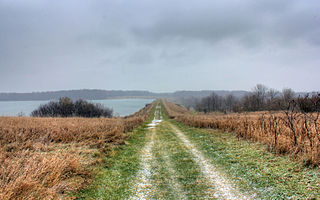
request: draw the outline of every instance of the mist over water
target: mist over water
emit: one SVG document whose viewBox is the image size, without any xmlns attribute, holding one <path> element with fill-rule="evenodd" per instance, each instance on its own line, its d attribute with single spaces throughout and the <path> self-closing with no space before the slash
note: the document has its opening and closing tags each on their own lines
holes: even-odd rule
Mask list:
<svg viewBox="0 0 320 200">
<path fill-rule="evenodd" d="M 89 102 L 95 103 L 99 103 L 105 106 L 106 107 L 113 109 L 113 115 L 116 116 L 124 116 L 132 114 L 136 112 L 142 108 L 147 104 L 152 102 L 154 100 L 152 99 L 109 99 L 105 100 L 92 100 Z M 30 115 L 32 111 L 39 107 L 40 105 L 48 103 L 50 101 L 7 101 L 1 102 L 0 100 L 0 116 L 17 116 L 21 114 L 21 115 L 28 116 Z"/>
</svg>

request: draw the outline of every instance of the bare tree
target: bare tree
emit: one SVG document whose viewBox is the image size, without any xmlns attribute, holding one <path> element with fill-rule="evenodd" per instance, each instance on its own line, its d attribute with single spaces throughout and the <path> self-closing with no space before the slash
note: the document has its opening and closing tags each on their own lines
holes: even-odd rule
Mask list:
<svg viewBox="0 0 320 200">
<path fill-rule="evenodd" d="M 266 97 L 266 104 L 267 104 L 266 106 L 268 110 L 278 110 L 280 105 L 279 105 L 278 101 L 279 103 L 279 98 L 277 98 L 279 95 L 279 91 L 278 91 L 274 89 L 270 88 L 267 92 Z"/>
<path fill-rule="evenodd" d="M 266 94 L 268 89 L 267 87 L 261 84 L 257 84 L 255 88 L 253 89 L 253 93 L 256 98 L 255 100 L 257 105 L 258 110 L 263 110 L 265 103 L 266 98 Z"/>
<path fill-rule="evenodd" d="M 270 88 L 267 92 L 267 98 L 272 102 L 276 97 L 279 93 L 280 92 L 272 88 Z"/>
<path fill-rule="evenodd" d="M 224 99 L 225 103 L 224 102 L 226 109 L 226 111 L 235 111 L 235 108 L 238 103 L 238 100 L 231 94 L 225 97 L 227 98 Z"/>
<path fill-rule="evenodd" d="M 295 93 L 292 89 L 288 88 L 286 88 L 282 90 L 283 100 L 285 104 L 285 107 L 288 107 L 290 102 L 295 98 Z"/>
</svg>

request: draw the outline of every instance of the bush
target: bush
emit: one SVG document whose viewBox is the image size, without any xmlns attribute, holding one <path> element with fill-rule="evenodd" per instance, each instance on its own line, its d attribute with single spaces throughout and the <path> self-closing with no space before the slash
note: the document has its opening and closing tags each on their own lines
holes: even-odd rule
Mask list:
<svg viewBox="0 0 320 200">
<path fill-rule="evenodd" d="M 91 117 L 89 118 L 96 117 L 108 117 L 108 118 L 112 117 L 113 111 L 112 109 L 106 108 L 101 104 L 94 104 L 87 101 L 81 99 L 74 102 L 69 98 L 67 97 L 63 97 L 65 98 L 60 98 L 58 102 L 52 101 L 46 104 L 42 105 L 40 105 L 38 109 L 34 110 L 31 114 L 31 116 L 36 117 Z"/>
<path fill-rule="evenodd" d="M 314 94 L 311 96 L 307 95 L 303 97 L 301 97 L 299 96 L 296 100 L 297 105 L 299 108 L 301 112 L 306 113 L 316 112 L 320 112 L 320 93 L 318 94 Z"/>
</svg>

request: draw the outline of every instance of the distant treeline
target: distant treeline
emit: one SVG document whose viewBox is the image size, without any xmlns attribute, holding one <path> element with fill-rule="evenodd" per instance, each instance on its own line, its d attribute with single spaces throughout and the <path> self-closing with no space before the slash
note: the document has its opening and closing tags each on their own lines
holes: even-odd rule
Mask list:
<svg viewBox="0 0 320 200">
<path fill-rule="evenodd" d="M 82 99 L 91 100 L 98 100 L 114 98 L 129 97 L 152 97 L 154 94 L 150 92 L 146 91 L 132 91 L 112 90 L 108 90 L 88 89 L 84 89 L 82 90 L 71 90 L 55 91 L 43 92 L 21 93 L 0 93 L 0 101 L 24 101 L 47 100 L 57 100 L 60 98 L 64 97 L 68 97 L 74 100 Z"/>
<path fill-rule="evenodd" d="M 253 90 L 242 97 L 238 98 L 231 94 L 226 96 L 220 96 L 214 93 L 206 97 L 199 99 L 184 99 L 183 105 L 194 108 L 196 111 L 205 112 L 205 113 L 218 111 L 221 112 L 242 112 L 249 111 L 282 110 L 286 110 L 293 106 L 298 109 L 302 112 L 314 112 L 320 110 L 320 94 L 318 93 L 306 94 L 302 96 L 297 94 L 291 89 L 284 89 L 280 92 L 274 89 L 268 88 L 265 85 L 257 84 Z"/>
<path fill-rule="evenodd" d="M 31 114 L 31 116 L 36 117 L 86 117 L 90 118 L 95 117 L 108 117 L 108 118 L 112 117 L 113 111 L 112 109 L 106 108 L 101 104 L 94 104 L 81 99 L 74 102 L 71 98 L 65 97 L 64 98 L 60 98 L 58 102 L 54 101 L 50 101 L 49 103 L 42 105 L 40 105 L 38 109 L 34 110 Z"/>
<path fill-rule="evenodd" d="M 68 97 L 74 100 L 82 99 L 91 100 L 98 100 L 114 98 L 124 98 L 128 97 L 145 98 L 178 98 L 191 97 L 201 98 L 205 97 L 209 95 L 213 92 L 221 96 L 225 96 L 229 94 L 232 94 L 237 97 L 243 96 L 248 92 L 244 91 L 228 91 L 220 90 L 212 91 L 214 90 L 188 91 L 179 91 L 171 93 L 155 93 L 147 91 L 131 90 L 132 91 L 114 90 L 108 90 L 86 89 L 80 90 L 73 90 L 53 91 L 43 92 L 21 93 L 0 93 L 0 101 L 25 101 L 48 100 L 57 100 L 63 97 Z"/>
</svg>

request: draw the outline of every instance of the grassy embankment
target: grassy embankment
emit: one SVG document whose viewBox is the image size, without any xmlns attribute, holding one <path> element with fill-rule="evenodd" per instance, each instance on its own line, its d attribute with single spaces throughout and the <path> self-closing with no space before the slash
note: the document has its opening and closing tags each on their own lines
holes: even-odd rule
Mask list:
<svg viewBox="0 0 320 200">
<path fill-rule="evenodd" d="M 116 147 L 111 155 L 106 159 L 107 166 L 102 166 L 97 170 L 98 172 L 95 180 L 91 186 L 76 196 L 82 199 L 127 199 L 131 197 L 139 198 L 141 194 L 137 194 L 137 191 L 134 189 L 136 185 L 139 185 L 141 180 L 137 179 L 139 171 L 143 165 L 141 158 L 143 153 L 143 149 L 149 142 L 153 142 L 151 151 L 152 157 L 149 164 L 151 174 L 147 181 L 152 185 L 150 187 L 151 193 L 149 197 L 156 199 L 179 199 L 187 197 L 198 199 L 203 196 L 206 188 L 208 187 L 205 182 L 196 163 L 192 160 L 192 156 L 185 148 L 170 128 L 166 122 L 153 129 L 148 129 L 145 125 L 135 130 L 130 138 L 126 142 L 127 145 Z M 151 122 L 150 119 L 147 123 Z"/>
<path fill-rule="evenodd" d="M 125 141 L 125 145 L 122 145 L 114 147 L 107 157 L 104 158 L 104 163 L 100 165 L 94 169 L 94 181 L 90 185 L 90 186 L 78 193 L 74 194 L 77 197 L 81 199 L 124 199 L 129 197 L 132 193 L 130 189 L 132 182 L 140 166 L 139 161 L 141 148 L 142 149 L 146 143 L 147 125 L 152 120 L 154 116 L 154 112 L 155 108 L 153 108 L 150 115 L 149 119 L 145 121 L 142 125 L 135 129 L 130 133 Z"/>
<path fill-rule="evenodd" d="M 123 118 L 105 119 L 107 118 L 95 118 L 91 119 L 81 118 L 57 118 L 5 117 L 0 117 L 0 199 L 50 199 L 63 198 L 68 193 L 79 190 L 89 184 L 93 177 L 92 168 L 100 165 L 104 165 L 106 156 L 113 153 L 113 148 L 123 144 L 125 139 L 130 135 L 130 131 L 141 124 L 150 117 L 152 106 L 151 104 L 133 115 Z"/>
<path fill-rule="evenodd" d="M 241 139 L 240 141 L 234 134 L 210 129 L 201 129 L 188 126 L 173 121 L 172 122 L 182 130 L 197 147 L 218 167 L 241 187 L 242 191 L 254 191 L 261 199 L 310 199 L 320 197 L 320 171 L 318 168 L 306 167 L 299 161 L 295 161 L 289 156 L 277 156 L 269 152 L 266 145 L 258 143 L 254 143 Z"/>
<path fill-rule="evenodd" d="M 164 101 L 165 106 L 169 116 L 182 123 L 192 126 L 202 128 L 213 128 L 228 132 L 233 132 L 240 138 L 247 139 L 251 141 L 257 141 L 268 145 L 270 151 L 280 154 L 286 155 L 290 154 L 294 157 L 299 159 L 306 165 L 320 166 L 320 113 L 301 113 L 297 111 L 269 112 L 266 111 L 245 113 L 232 113 L 228 114 L 216 113 L 210 113 L 206 114 L 200 113 L 194 113 L 192 114 L 185 108 L 176 104 Z"/>
<path fill-rule="evenodd" d="M 316 199 L 320 194 L 319 170 L 315 168 L 305 167 L 301 162 L 293 160 L 291 156 L 277 156 L 269 152 L 266 145 L 237 138 L 235 134 L 211 129 L 196 128 L 185 125 L 168 118 L 162 109 L 164 120 L 155 130 L 151 131 L 144 126 L 134 131 L 124 146 L 117 147 L 106 160 L 107 166 L 99 168 L 96 179 L 93 184 L 79 195 L 82 199 L 95 199 L 99 198 L 110 199 L 125 199 L 131 197 L 137 198 L 141 195 L 157 199 L 203 199 L 211 189 L 194 157 L 178 137 L 169 124 L 173 124 L 180 129 L 195 146 L 206 158 L 214 166 L 245 194 L 256 194 L 255 199 Z M 152 140 L 151 159 L 147 160 L 150 174 L 149 180 L 142 182 L 147 183 L 142 189 L 148 192 L 138 192 L 132 189 L 141 183 L 137 176 L 143 163 L 140 163 L 144 147 Z"/>
<path fill-rule="evenodd" d="M 241 187 L 243 191 L 255 191 L 258 196 L 263 199 L 319 199 L 320 195 L 320 172 L 319 167 L 306 166 L 301 160 L 294 156 L 290 155 L 276 155 L 268 150 L 270 150 L 268 145 L 261 143 L 243 139 L 238 137 L 237 134 L 209 128 L 197 128 L 182 124 L 174 120 L 169 120 L 183 131 L 196 146 L 204 152 L 207 158 L 211 159 L 215 166 L 217 166 L 222 170 Z M 197 114 L 193 118 L 197 119 Z M 184 110 L 181 106 L 179 109 Z"/>
</svg>

